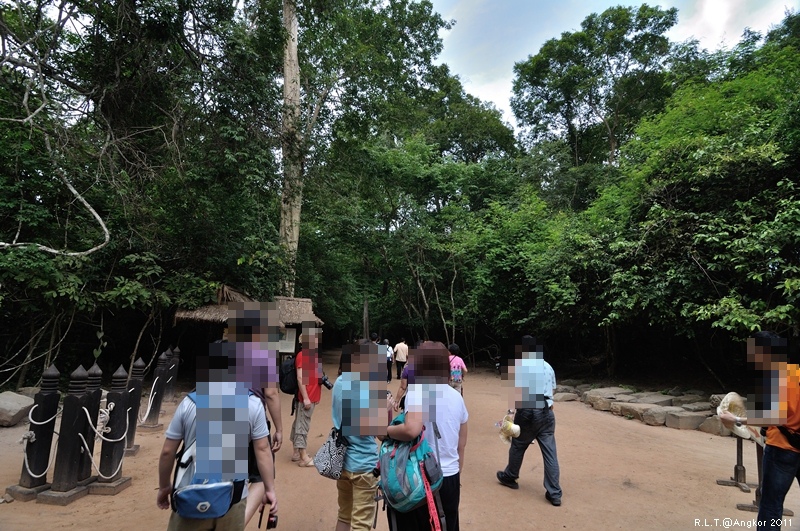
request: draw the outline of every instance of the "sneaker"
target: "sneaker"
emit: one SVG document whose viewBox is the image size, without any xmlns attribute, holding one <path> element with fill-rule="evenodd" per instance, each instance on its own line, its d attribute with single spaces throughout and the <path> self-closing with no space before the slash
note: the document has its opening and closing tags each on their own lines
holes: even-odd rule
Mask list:
<svg viewBox="0 0 800 531">
<path fill-rule="evenodd" d="M 514 480 L 509 479 L 502 471 L 498 471 L 496 475 L 497 478 L 500 483 L 505 486 L 515 490 L 519 489 L 518 483 Z"/>
<path fill-rule="evenodd" d="M 561 506 L 561 500 L 559 497 L 558 499 L 551 497 L 549 493 L 547 491 L 545 495 L 545 496 L 548 501 L 554 506 L 557 506 L 555 507 Z"/>
</svg>

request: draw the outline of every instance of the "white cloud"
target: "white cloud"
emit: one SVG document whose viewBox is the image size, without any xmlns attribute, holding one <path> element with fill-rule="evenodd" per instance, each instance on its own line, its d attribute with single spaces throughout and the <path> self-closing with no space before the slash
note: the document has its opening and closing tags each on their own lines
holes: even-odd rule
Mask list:
<svg viewBox="0 0 800 531">
<path fill-rule="evenodd" d="M 578 30 L 583 19 L 591 13 L 599 13 L 614 5 L 640 6 L 641 0 L 562 0 L 558 1 L 502 0 L 433 0 L 434 8 L 447 20 L 455 19 L 456 24 L 452 30 L 443 33 L 444 50 L 439 60 L 450 65 L 451 72 L 461 78 L 467 92 L 492 103 L 503 113 L 504 119 L 513 125 L 515 121 L 510 108 L 510 100 L 513 81 L 513 65 L 536 53 L 546 40 L 559 37 L 562 32 Z M 672 40 L 681 41 L 691 38 L 697 38 L 702 46 L 710 50 L 718 49 L 723 42 L 728 48 L 738 42 L 745 27 L 764 33 L 773 25 L 781 22 L 787 8 L 799 9 L 800 0 L 661 0 L 654 0 L 651 5 L 659 3 L 663 9 L 678 7 L 679 23 L 667 34 Z"/>
</svg>

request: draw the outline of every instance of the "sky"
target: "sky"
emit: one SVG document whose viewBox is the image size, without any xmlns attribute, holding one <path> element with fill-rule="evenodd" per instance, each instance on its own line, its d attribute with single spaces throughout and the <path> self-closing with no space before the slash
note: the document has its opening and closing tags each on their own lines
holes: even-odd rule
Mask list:
<svg viewBox="0 0 800 531">
<path fill-rule="evenodd" d="M 511 126 L 516 125 L 509 103 L 512 89 L 514 64 L 536 54 L 543 43 L 552 38 L 558 38 L 563 32 L 580 30 L 580 23 L 589 15 L 617 5 L 638 6 L 644 3 L 666 9 L 674 7 L 678 9 L 678 22 L 666 35 L 673 41 L 678 42 L 693 38 L 698 40 L 703 48 L 714 50 L 735 45 L 746 28 L 765 33 L 784 18 L 787 9 L 800 11 L 800 0 L 643 0 L 639 1 L 575 0 L 431 0 L 436 11 L 449 21 L 455 20 L 454 28 L 441 32 L 445 47 L 437 62 L 449 64 L 451 73 L 459 76 L 467 92 L 485 101 L 492 102 Z"/>
</svg>

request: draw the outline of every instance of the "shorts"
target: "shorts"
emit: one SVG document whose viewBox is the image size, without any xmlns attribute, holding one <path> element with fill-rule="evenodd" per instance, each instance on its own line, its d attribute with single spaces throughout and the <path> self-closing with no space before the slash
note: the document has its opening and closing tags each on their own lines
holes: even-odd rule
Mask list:
<svg viewBox="0 0 800 531">
<path fill-rule="evenodd" d="M 339 511 L 338 512 L 338 521 L 350 524 L 351 531 L 369 531 L 373 523 L 376 507 L 375 495 L 377 490 L 378 480 L 371 471 L 356 473 L 345 470 L 337 481 Z"/>
<path fill-rule="evenodd" d="M 463 381 L 461 381 L 449 380 L 449 385 L 455 389 L 460 392 L 462 392 L 462 389 Z"/>
<path fill-rule="evenodd" d="M 290 436 L 295 449 L 307 449 L 307 437 L 310 427 L 311 418 L 317 403 L 312 403 L 311 408 L 307 410 L 304 409 L 302 402 L 298 402 Z"/>
<path fill-rule="evenodd" d="M 172 511 L 170 517 L 168 524 L 167 531 L 240 531 L 245 518 L 245 512 L 247 499 L 245 498 L 232 506 L 226 514 L 222 517 L 214 519 L 193 519 L 180 517 L 176 512 Z"/>
</svg>

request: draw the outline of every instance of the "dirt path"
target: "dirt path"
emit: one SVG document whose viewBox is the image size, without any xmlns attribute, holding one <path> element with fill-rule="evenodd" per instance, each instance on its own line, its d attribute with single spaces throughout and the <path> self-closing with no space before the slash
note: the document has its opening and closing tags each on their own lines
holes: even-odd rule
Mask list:
<svg viewBox="0 0 800 531">
<path fill-rule="evenodd" d="M 723 518 L 734 521 L 727 529 L 747 529 L 755 514 L 736 510 L 736 503 L 750 503 L 754 497 L 731 487 L 716 486 L 715 479 L 729 477 L 735 462 L 735 439 L 648 425 L 594 410 L 578 402 L 556 404 L 556 436 L 564 495 L 562 507 L 552 507 L 544 498 L 541 455 L 537 446 L 530 447 L 523 465 L 519 490 L 513 491 L 496 483 L 495 471 L 505 466 L 508 448 L 499 440 L 494 423 L 502 417 L 507 403 L 499 377 L 481 368 L 470 373 L 465 385 L 465 397 L 470 417 L 465 469 L 462 474 L 461 520 L 463 529 L 488 530 L 539 529 L 657 529 L 670 530 L 693 529 L 703 525 L 724 529 Z M 169 513 L 155 508 L 157 462 L 164 435 L 140 433 L 136 440 L 142 446 L 139 454 L 124 461 L 123 474 L 133 478 L 132 486 L 115 497 L 88 496 L 66 507 L 18 502 L 0 505 L 0 530 L 55 529 L 117 530 L 165 529 Z M 277 455 L 279 510 L 279 530 L 333 530 L 336 516 L 336 490 L 334 482 L 320 477 L 314 469 L 300 469 L 290 462 L 291 447 L 284 447 Z M 26 427 L 0 428 L 0 487 L 17 484 L 22 463 L 21 445 L 17 444 Z M 330 393 L 323 389 L 323 398 L 313 419 L 309 445 L 312 452 L 319 448 L 330 427 Z M 794 485 L 785 505 L 798 515 L 787 528 L 800 528 L 800 493 Z M 750 482 L 757 477 L 754 445 L 746 442 L 744 461 Z M 289 399 L 283 402 L 285 432 L 290 430 Z M 162 420 L 167 423 L 176 404 L 166 404 Z M 384 512 L 378 516 L 378 530 L 388 529 Z M 326 373 L 335 374 L 333 364 L 326 364 Z M 395 379 L 389 386 L 393 393 L 399 384 Z M 257 517 L 247 529 L 257 529 Z"/>
</svg>

